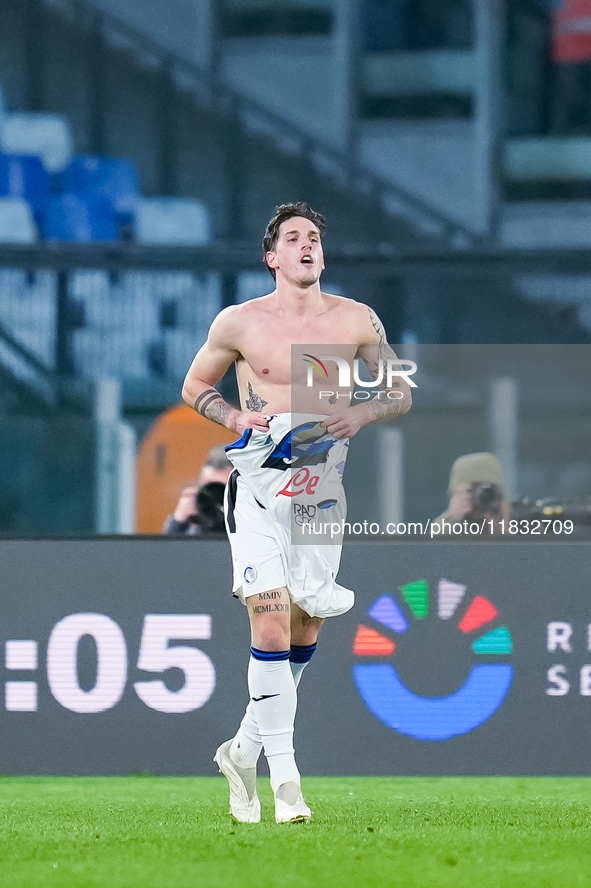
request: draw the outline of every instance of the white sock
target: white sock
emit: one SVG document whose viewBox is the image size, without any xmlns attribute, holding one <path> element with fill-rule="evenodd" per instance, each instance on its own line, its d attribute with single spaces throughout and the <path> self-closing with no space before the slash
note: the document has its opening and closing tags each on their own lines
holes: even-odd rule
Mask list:
<svg viewBox="0 0 591 888">
<path fill-rule="evenodd" d="M 293 745 L 293 732 L 297 700 L 295 684 L 289 663 L 290 652 L 263 652 L 253 648 L 248 671 L 248 682 L 254 714 L 269 766 L 271 785 L 274 792 L 284 783 L 293 782 L 300 785 L 300 776 L 295 761 Z"/>
<path fill-rule="evenodd" d="M 306 667 L 307 663 L 295 663 L 290 660 L 290 666 L 296 689 L 298 688 L 304 668 Z"/>
<path fill-rule="evenodd" d="M 256 718 L 254 712 L 255 703 L 251 700 L 249 703 L 239 728 L 232 742 L 230 749 L 230 757 L 239 767 L 246 768 L 255 767 L 263 747 Z"/>
<path fill-rule="evenodd" d="M 230 755 L 235 764 L 243 768 L 256 767 L 263 745 L 255 715 L 255 702 L 251 699 L 238 731 L 232 742 L 230 750 Z M 296 689 L 299 685 L 303 671 L 308 663 L 295 663 L 290 658 L 289 662 Z"/>
<path fill-rule="evenodd" d="M 308 664 L 317 648 L 317 643 L 309 645 L 291 645 L 290 660 L 290 664 L 296 687 L 298 687 L 304 667 Z"/>
</svg>

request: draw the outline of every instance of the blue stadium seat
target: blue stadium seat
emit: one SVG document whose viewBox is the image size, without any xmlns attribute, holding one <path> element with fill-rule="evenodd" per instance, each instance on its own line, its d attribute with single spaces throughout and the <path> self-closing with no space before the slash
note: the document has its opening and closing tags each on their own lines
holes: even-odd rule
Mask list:
<svg viewBox="0 0 591 888">
<path fill-rule="evenodd" d="M 60 171 L 69 163 L 73 152 L 73 140 L 69 123 L 63 115 L 32 112 L 19 112 L 6 114 L 0 129 L 0 150 L 7 154 L 34 155 L 40 157 L 47 171 L 53 173 Z"/>
<path fill-rule="evenodd" d="M 37 229 L 31 207 L 27 202 L 19 198 L 5 197 L 0 197 L 0 243 L 31 243 L 37 241 Z"/>
<path fill-rule="evenodd" d="M 135 167 L 130 162 L 116 158 L 90 155 L 81 155 L 73 158 L 62 174 L 62 191 L 82 195 L 91 194 L 109 201 L 115 212 L 119 224 L 130 224 L 134 220 L 139 190 L 138 176 Z"/>
<path fill-rule="evenodd" d="M 47 240 L 56 240 L 81 242 L 96 241 L 114 241 L 118 239 L 118 231 L 114 213 L 111 206 L 106 200 L 87 195 L 64 194 L 50 197 L 41 216 L 43 238 Z"/>
<path fill-rule="evenodd" d="M 39 157 L 35 156 L 0 154 L 0 196 L 5 197 L 17 198 L 27 201 L 36 213 L 41 212 L 49 196 L 49 177 Z"/>
</svg>

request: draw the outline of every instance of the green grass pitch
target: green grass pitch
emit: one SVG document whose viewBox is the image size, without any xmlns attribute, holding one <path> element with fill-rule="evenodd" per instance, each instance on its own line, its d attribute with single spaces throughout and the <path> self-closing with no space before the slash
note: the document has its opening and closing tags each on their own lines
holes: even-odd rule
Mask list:
<svg viewBox="0 0 591 888">
<path fill-rule="evenodd" d="M 227 813 L 227 785 L 223 777 L 199 778 L 128 777 L 124 778 L 4 778 L 0 778 L 0 885 L 7 888 L 132 888 L 359 888 L 442 888 L 447 885 L 456 888 L 571 888 L 591 885 L 591 778 L 304 778 L 304 793 L 315 814 L 311 824 L 277 826 L 272 819 L 272 800 L 267 780 L 259 781 L 264 820 L 258 825 L 236 824 Z"/>
</svg>

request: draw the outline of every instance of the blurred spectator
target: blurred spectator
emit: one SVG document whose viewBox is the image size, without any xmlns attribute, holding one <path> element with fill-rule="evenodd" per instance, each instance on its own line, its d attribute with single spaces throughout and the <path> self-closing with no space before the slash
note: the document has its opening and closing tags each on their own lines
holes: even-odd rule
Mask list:
<svg viewBox="0 0 591 888">
<path fill-rule="evenodd" d="M 214 533 L 225 534 L 223 510 L 223 493 L 226 482 L 233 468 L 226 456 L 224 446 L 219 444 L 210 451 L 195 484 L 184 488 L 173 514 L 168 516 L 163 527 L 163 533 L 169 535 L 190 535 L 197 536 Z"/>
<path fill-rule="evenodd" d="M 479 523 L 483 528 L 483 533 L 494 533 L 496 522 L 503 519 L 508 521 L 510 513 L 510 504 L 504 500 L 504 479 L 500 462 L 492 453 L 483 452 L 463 455 L 457 458 L 452 466 L 448 488 L 449 502 L 447 510 L 432 521 L 433 525 L 440 525 L 440 534 L 452 533 L 451 524 L 467 521 Z"/>
</svg>

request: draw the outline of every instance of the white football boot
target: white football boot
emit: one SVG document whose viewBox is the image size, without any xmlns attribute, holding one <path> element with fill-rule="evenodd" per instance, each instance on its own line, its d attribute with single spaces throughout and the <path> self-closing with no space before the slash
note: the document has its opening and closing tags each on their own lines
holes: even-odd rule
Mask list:
<svg viewBox="0 0 591 888">
<path fill-rule="evenodd" d="M 280 785 L 275 795 L 275 816 L 277 824 L 284 823 L 298 823 L 309 822 L 312 817 L 312 812 L 305 802 L 299 785 L 294 782 L 289 782 Z"/>
<path fill-rule="evenodd" d="M 261 810 L 260 801 L 257 792 L 257 784 L 256 767 L 242 768 L 236 765 L 230 758 L 230 747 L 233 740 L 228 740 L 218 748 L 214 757 L 214 761 L 218 766 L 220 771 L 228 780 L 230 792 L 230 812 L 237 821 L 248 823 L 259 823 L 261 818 Z"/>
</svg>

